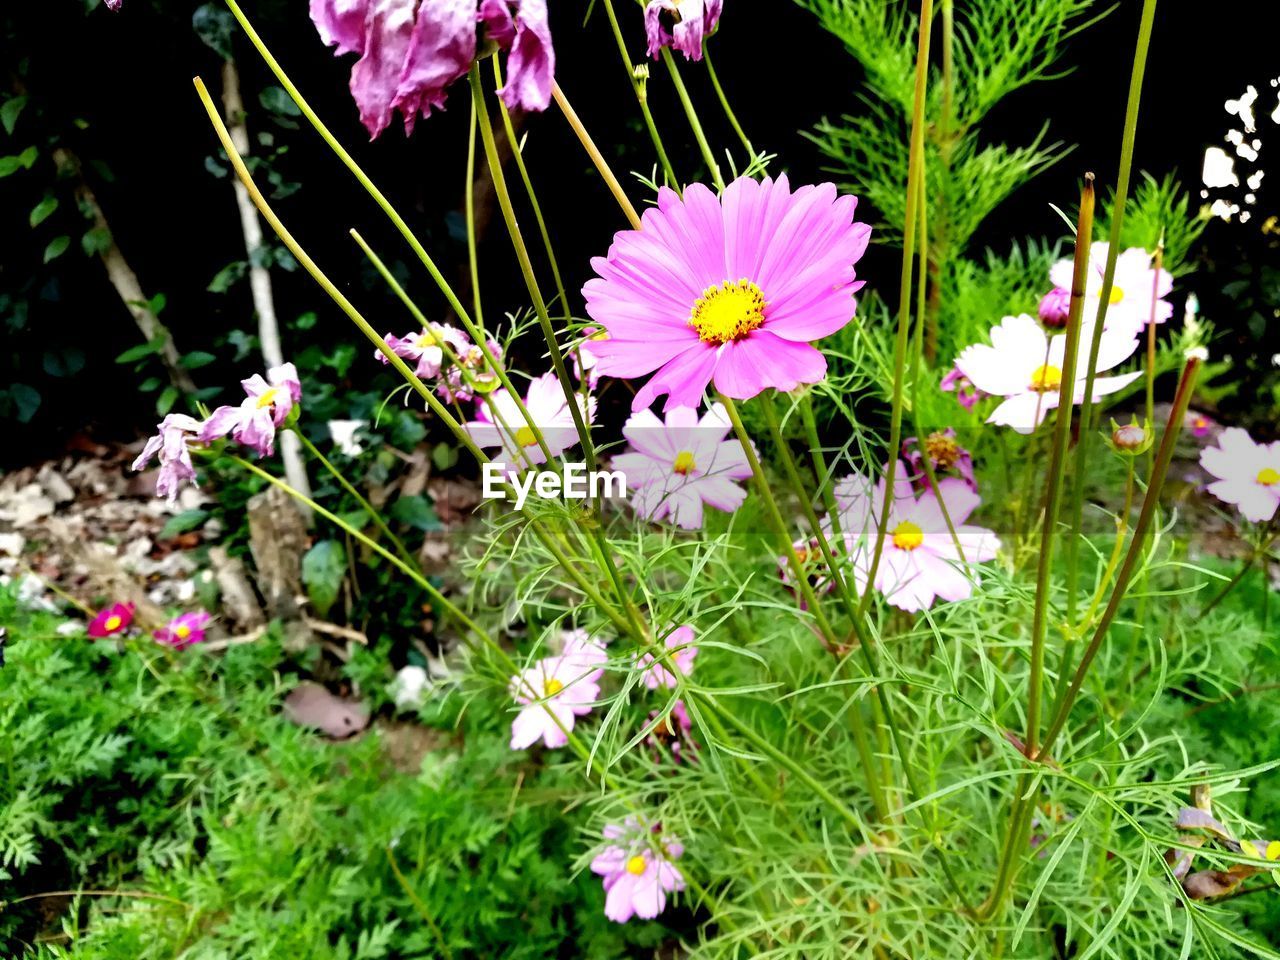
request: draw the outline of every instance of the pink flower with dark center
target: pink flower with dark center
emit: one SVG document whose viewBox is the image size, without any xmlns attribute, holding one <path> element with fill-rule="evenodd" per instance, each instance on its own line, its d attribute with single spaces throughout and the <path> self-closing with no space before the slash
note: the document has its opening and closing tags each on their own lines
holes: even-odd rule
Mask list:
<svg viewBox="0 0 1280 960">
<path fill-rule="evenodd" d="M 437 375 L 447 359 L 441 344 L 447 345 L 455 356 L 461 357 L 471 349 L 471 342 L 464 332 L 450 325 L 431 323 L 427 328 L 400 338 L 389 333 L 384 336 L 384 340 L 394 353 L 409 362 L 416 363 L 415 374 L 421 378 L 432 378 Z M 388 364 L 390 360 L 379 350 L 375 350 L 375 356 L 382 364 Z"/>
<path fill-rule="evenodd" d="M 164 627 L 155 631 L 154 636 L 157 642 L 179 649 L 203 642 L 206 638 L 206 628 L 213 618 L 209 613 L 202 610 L 182 614 L 174 618 Z"/>
<path fill-rule="evenodd" d="M 940 384 L 940 390 L 944 392 L 955 392 L 957 401 L 965 410 L 971 410 L 986 394 L 974 387 L 971 381 L 957 368 L 953 367 L 943 378 Z"/>
<path fill-rule="evenodd" d="M 635 915 L 643 919 L 654 919 L 665 909 L 668 894 L 684 890 L 686 885 L 682 874 L 673 863 L 683 855 L 683 847 L 675 837 L 664 836 L 660 825 L 648 827 L 636 817 L 629 817 L 621 824 L 610 824 L 603 829 L 603 837 L 609 844 L 592 861 L 591 870 L 602 877 L 606 895 L 605 916 L 618 923 L 625 923 Z"/>
<path fill-rule="evenodd" d="M 1069 318 L 1071 302 L 1071 292 L 1070 288 L 1056 287 L 1041 299 L 1038 312 L 1040 320 L 1046 327 L 1059 328 L 1066 326 Z"/>
<path fill-rule="evenodd" d="M 702 41 L 715 30 L 722 12 L 723 0 L 649 0 L 644 15 L 649 55 L 657 60 L 663 47 L 670 47 L 682 53 L 686 59 L 697 61 L 702 59 Z"/>
<path fill-rule="evenodd" d="M 743 176 L 729 185 L 721 199 L 701 183 L 688 186 L 682 198 L 667 187 L 659 191 L 657 208 L 645 211 L 641 229 L 618 232 L 607 256 L 591 262 L 597 275 L 582 288 L 589 315 L 606 329 L 609 339 L 592 344 L 600 374 L 628 378 L 658 372 L 634 397 L 632 410 L 647 409 L 661 394 L 668 394 L 665 408 L 698 407 L 709 384 L 732 398 L 747 399 L 770 387 L 783 391 L 824 379 L 826 358 L 810 344 L 843 328 L 855 313 L 858 282 L 853 267 L 866 249 L 871 227 L 853 220 L 856 197 L 838 196 L 834 184 L 800 187 L 793 192 L 786 177 L 757 181 Z"/>
<path fill-rule="evenodd" d="M 1280 501 L 1280 441 L 1264 444 L 1255 443 L 1245 430 L 1233 426 L 1222 431 L 1215 445 L 1201 450 L 1200 465 L 1217 480 L 1207 485 L 1208 492 L 1224 502 L 1236 506 L 1247 520 L 1254 522 L 1270 521 L 1275 515 Z"/>
<path fill-rule="evenodd" d="M 630 504 L 638 515 L 654 522 L 667 518 L 686 530 L 702 528 L 704 504 L 732 514 L 744 501 L 747 494 L 739 482 L 750 477 L 752 472 L 740 441 L 725 439 L 731 428 L 722 404 L 716 404 L 701 418 L 689 407 L 670 408 L 662 422 L 648 409 L 633 414 L 622 429 L 633 450 L 613 457 L 613 467 L 626 475 Z"/>
<path fill-rule="evenodd" d="M 578 444 L 580 439 L 562 386 L 554 373 L 549 372 L 531 381 L 524 403 L 532 422 L 527 421 L 514 400 L 505 388 L 501 388 L 483 398 L 477 409 L 478 420 L 466 423 L 465 427 L 477 445 L 484 448 L 500 447 L 499 457 L 508 469 L 519 470 L 546 462 L 547 457 L 537 440 L 540 432 L 552 458 Z M 581 395 L 575 394 L 574 400 L 579 404 L 585 423 L 590 424 L 594 419 L 595 399 L 591 398 L 584 404 Z"/>
<path fill-rule="evenodd" d="M 247 396 L 238 407 L 222 406 L 216 409 L 200 429 L 199 440 L 206 442 L 228 436 L 240 444 L 254 450 L 261 456 L 272 456 L 276 429 L 284 423 L 301 397 L 301 386 L 295 366 L 290 362 L 269 370 L 266 379 L 257 374 L 241 382 Z"/>
<path fill-rule="evenodd" d="M 1152 263 L 1152 255 L 1140 248 L 1128 248 L 1118 255 L 1104 326 L 1107 331 L 1115 330 L 1136 337 L 1152 320 L 1153 308 L 1155 323 L 1163 323 L 1172 316 L 1173 306 L 1165 299 L 1172 291 L 1173 277 L 1167 270 L 1161 270 L 1158 277 Z M 1091 245 L 1082 322 L 1091 325 L 1096 319 L 1110 244 L 1103 242 Z M 1074 266 L 1072 258 L 1056 262 L 1050 270 L 1050 279 L 1055 286 L 1069 291 L 1072 287 Z"/>
<path fill-rule="evenodd" d="M 152 458 L 159 457 L 159 471 L 156 484 L 157 495 L 168 499 L 172 504 L 176 499 L 181 485 L 185 482 L 195 483 L 196 472 L 191 458 L 188 442 L 196 439 L 203 426 L 192 417 L 181 414 L 168 414 L 157 427 L 158 433 L 148 440 L 142 451 L 130 467 L 135 471 L 143 471 Z"/>
<path fill-rule="evenodd" d="M 135 608 L 135 604 L 118 602 L 99 612 L 87 626 L 87 635 L 92 638 L 101 638 L 120 633 L 129 627 L 133 623 Z"/>
<path fill-rule="evenodd" d="M 670 659 L 674 665 L 676 673 L 667 667 L 665 660 L 659 661 L 652 654 L 646 653 L 637 659 L 637 665 L 643 672 L 642 681 L 648 689 L 653 690 L 663 687 L 675 689 L 678 683 L 676 671 L 683 680 L 691 673 L 699 649 L 693 645 L 695 633 L 691 626 L 685 625 L 673 629 L 665 639 L 664 645 L 670 652 Z"/>
<path fill-rule="evenodd" d="M 977 484 L 970 452 L 956 442 L 956 433 L 952 427 L 941 431 L 935 431 L 927 436 L 922 445 L 916 437 L 907 438 L 902 445 L 902 455 L 909 465 L 913 482 L 918 490 L 929 489 L 930 483 L 924 464 L 926 456 L 936 478 L 940 479 L 951 474 L 956 475 L 976 491 Z"/>
<path fill-rule="evenodd" d="M 980 390 L 1007 399 L 988 416 L 987 422 L 1011 426 L 1020 433 L 1031 433 L 1058 404 L 1065 360 L 1066 333 L 1047 337 L 1043 328 L 1029 315 L 1006 317 L 991 332 L 991 345 L 974 345 L 966 348 L 956 360 L 956 368 Z M 1127 325 L 1114 329 L 1104 329 L 1097 364 L 1097 372 L 1107 371 L 1128 359 L 1138 349 L 1138 342 Z M 1094 324 L 1082 324 L 1076 365 L 1073 403 L 1083 403 Z M 1095 376 L 1092 395 L 1094 399 L 1117 392 L 1141 376 L 1141 371 L 1119 376 Z"/>
</svg>

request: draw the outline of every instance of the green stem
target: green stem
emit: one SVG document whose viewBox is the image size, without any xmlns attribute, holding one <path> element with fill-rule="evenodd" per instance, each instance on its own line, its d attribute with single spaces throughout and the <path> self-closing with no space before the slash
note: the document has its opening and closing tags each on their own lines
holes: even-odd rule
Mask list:
<svg viewBox="0 0 1280 960">
<path fill-rule="evenodd" d="M 640 230 L 642 225 L 640 216 L 628 198 L 620 183 L 573 108 L 558 85 L 553 85 L 552 94 L 563 115 L 578 139 L 630 223 L 633 229 Z"/>
<path fill-rule="evenodd" d="M 710 55 L 708 42 L 704 39 L 702 46 L 703 61 L 716 94 L 728 121 L 742 143 L 747 152 L 749 162 L 757 154 L 739 122 L 735 113 L 731 107 L 719 80 Z"/>
<path fill-rule="evenodd" d="M 1274 534 L 1262 545 L 1253 551 L 1233 578 L 1202 609 L 1199 615 L 1201 619 L 1205 617 L 1226 599 L 1229 594 L 1241 583 L 1256 562 L 1265 555 L 1280 534 Z"/>
<path fill-rule="evenodd" d="M 470 116 L 466 172 L 465 211 L 469 266 L 471 275 L 473 307 L 477 327 L 483 332 L 484 326 L 480 281 L 479 276 L 474 197 L 477 118 L 475 105 L 473 102 Z M 514 143 L 512 138 L 513 152 L 517 152 Z"/>
<path fill-rule="evenodd" d="M 661 54 L 696 141 L 698 145 L 711 177 L 718 190 L 723 191 L 725 187 L 719 168 L 701 125 L 694 105 L 681 77 L 678 67 L 668 47 L 663 47 Z"/>
<path fill-rule="evenodd" d="M 637 67 L 632 60 L 627 49 L 626 42 L 611 0 L 604 0 L 604 6 L 622 61 L 643 116 L 647 130 L 668 182 L 677 189 L 679 182 L 671 165 L 648 104 L 647 91 L 648 66 Z"/>
</svg>

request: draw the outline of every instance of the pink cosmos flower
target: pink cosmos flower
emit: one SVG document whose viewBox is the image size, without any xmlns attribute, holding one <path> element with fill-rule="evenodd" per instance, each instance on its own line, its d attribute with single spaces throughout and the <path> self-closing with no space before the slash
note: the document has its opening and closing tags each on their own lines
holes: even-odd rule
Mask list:
<svg viewBox="0 0 1280 960">
<path fill-rule="evenodd" d="M 697 61 L 702 59 L 702 40 L 716 29 L 722 10 L 723 0 L 649 0 L 644 13 L 649 55 L 657 60 L 663 47 L 670 47 L 682 53 L 686 59 Z"/>
<path fill-rule="evenodd" d="M 605 916 L 618 923 L 625 923 L 635 915 L 643 919 L 653 919 L 665 909 L 668 893 L 684 890 L 686 885 L 683 876 L 673 862 L 683 855 L 683 847 L 675 837 L 663 837 L 661 825 L 646 827 L 637 817 L 628 817 L 623 824 L 610 824 L 603 829 L 603 837 L 609 843 L 592 861 L 591 870 L 602 877 L 606 895 Z"/>
<path fill-rule="evenodd" d="M 434 378 L 447 359 L 441 345 L 446 343 L 459 358 L 471 348 L 470 340 L 463 331 L 446 324 L 430 323 L 426 329 L 399 338 L 389 333 L 384 336 L 384 340 L 394 353 L 407 361 L 416 362 L 415 374 L 421 378 Z M 375 357 L 384 365 L 390 362 L 380 350 L 375 350 Z"/>
<path fill-rule="evenodd" d="M 1065 333 L 1047 337 L 1041 326 L 1030 316 L 1005 317 L 991 332 L 991 345 L 974 345 L 966 348 L 956 360 L 956 368 L 979 389 L 1007 399 L 988 416 L 987 422 L 1011 426 L 1020 433 L 1031 433 L 1043 421 L 1048 411 L 1057 407 L 1063 370 L 1066 342 Z M 1128 359 L 1138 349 L 1138 341 L 1130 329 L 1104 330 L 1097 365 L 1097 372 L 1109 370 Z M 1082 324 L 1076 369 L 1074 403 L 1083 403 L 1093 324 Z M 1141 371 L 1114 377 L 1095 377 L 1093 391 L 1094 399 L 1119 391 L 1140 376 Z"/>
<path fill-rule="evenodd" d="M 1038 314 L 1041 321 L 1046 327 L 1055 328 L 1062 328 L 1068 323 L 1071 303 L 1071 289 L 1062 287 L 1055 287 L 1041 299 L 1038 310 Z"/>
<path fill-rule="evenodd" d="M 1001 543 L 992 531 L 965 523 L 982 498 L 961 479 L 949 478 L 938 483 L 938 496 L 931 490 L 915 495 L 905 464 L 899 464 L 895 474 L 894 493 L 884 545 L 874 585 L 890 604 L 912 613 L 929 608 L 939 598 L 950 602 L 968 598 L 979 579 L 977 565 L 991 560 L 997 555 Z M 885 494 L 883 479 L 871 497 L 860 496 L 845 501 L 849 508 L 841 511 L 842 530 L 852 542 L 854 577 L 861 589 L 865 586 Z M 857 477 L 859 490 L 863 489 L 864 478 Z M 948 516 L 955 531 L 955 538 L 947 524 Z M 946 510 L 945 517 L 939 503 L 939 495 Z M 963 555 L 957 551 L 957 539 Z"/>
<path fill-rule="evenodd" d="M 731 428 L 722 404 L 717 403 L 699 419 L 696 411 L 687 407 L 670 408 L 662 422 L 648 409 L 633 414 L 622 429 L 633 450 L 613 457 L 613 467 L 626 475 L 631 505 L 638 515 L 656 523 L 666 517 L 684 529 L 700 529 L 703 525 L 703 503 L 732 514 L 744 501 L 747 493 L 737 482 L 750 477 L 752 472 L 740 441 L 725 439 Z"/>
<path fill-rule="evenodd" d="M 207 442 L 229 435 L 238 443 L 254 450 L 261 456 L 272 456 L 276 429 L 283 424 L 301 397 L 301 386 L 295 366 L 290 362 L 269 370 L 266 379 L 257 374 L 241 382 L 247 396 L 238 407 L 219 406 L 202 425 L 199 435 L 201 441 Z"/>
<path fill-rule="evenodd" d="M 412 132 L 416 119 L 444 107 L 448 88 L 467 73 L 477 54 L 477 28 L 483 25 L 487 39 L 508 51 L 508 82 L 500 94 L 510 109 L 543 110 L 549 103 L 554 71 L 554 58 L 547 16 L 546 0 L 483 0 L 478 9 L 476 0 L 310 0 L 311 17 L 324 44 L 336 47 L 336 54 L 357 53 L 361 55 L 352 70 L 350 87 L 362 120 L 373 139 L 388 127 L 396 110 L 403 115 L 407 134 Z"/>
<path fill-rule="evenodd" d="M 482 447 L 501 447 L 500 457 L 505 459 L 507 468 L 518 470 L 546 462 L 546 457 L 538 443 L 536 434 L 504 387 L 485 397 L 477 409 L 478 420 L 469 422 L 465 426 L 475 443 Z M 562 386 L 554 373 L 549 372 L 531 381 L 524 403 L 534 424 L 541 432 L 552 457 L 578 444 L 579 438 Z M 574 395 L 587 423 L 594 420 L 595 401 L 592 397 L 584 405 L 580 395 Z"/>
<path fill-rule="evenodd" d="M 699 649 L 693 643 L 696 633 L 691 626 L 685 625 L 676 628 L 669 633 L 664 644 L 667 649 L 673 651 L 670 657 L 681 678 L 687 678 L 691 672 Z M 643 671 L 642 680 L 647 689 L 654 690 L 662 687 L 674 689 L 678 683 L 676 674 L 665 665 L 665 661 L 657 661 L 653 655 L 646 653 L 638 658 L 637 665 Z"/>
<path fill-rule="evenodd" d="M 167 414 L 157 427 L 158 433 L 147 441 L 142 451 L 132 464 L 132 471 L 144 470 L 153 457 L 158 457 L 160 466 L 156 484 L 157 495 L 168 499 L 171 504 L 176 500 L 180 487 L 185 482 L 195 483 L 196 472 L 191 457 L 187 441 L 196 439 L 203 426 L 192 417 L 181 414 Z"/>
<path fill-rule="evenodd" d="M 671 189 L 660 189 L 657 208 L 645 211 L 642 229 L 618 232 L 606 258 L 593 259 L 596 276 L 582 288 L 589 315 L 607 330 L 608 339 L 593 344 L 600 374 L 628 378 L 658 372 L 635 396 L 632 410 L 647 409 L 659 395 L 669 394 L 665 408 L 698 407 L 709 383 L 728 396 L 745 400 L 770 387 L 783 391 L 824 378 L 827 360 L 811 343 L 847 325 L 856 310 L 854 265 L 866 249 L 871 227 L 853 220 L 857 198 L 837 195 L 835 185 L 803 186 L 793 192 L 785 175 L 775 180 L 738 177 L 719 198 L 701 183 L 688 186 L 682 199 Z"/>
<path fill-rule="evenodd" d="M 902 445 L 902 456 L 906 459 L 911 471 L 910 475 L 917 489 L 922 490 L 929 488 L 928 475 L 924 468 L 924 460 L 927 455 L 935 477 L 940 479 L 945 475 L 953 472 L 973 489 L 978 490 L 971 453 L 956 442 L 956 434 L 953 427 L 928 434 L 922 446 L 916 437 L 907 438 Z"/>
<path fill-rule="evenodd" d="M 210 614 L 202 610 L 180 614 L 174 618 L 164 627 L 155 631 L 154 636 L 158 642 L 179 649 L 203 642 L 206 638 L 205 629 L 213 618 Z"/>
<path fill-rule="evenodd" d="M 1154 300 L 1155 323 L 1163 323 L 1171 317 L 1173 306 L 1164 299 L 1172 290 L 1173 277 L 1168 271 L 1162 269 L 1158 278 L 1153 268 L 1151 254 L 1140 248 L 1128 248 L 1118 255 L 1104 326 L 1107 331 L 1114 330 L 1136 337 L 1151 321 Z M 1103 242 L 1091 245 L 1089 270 L 1086 284 L 1083 323 L 1093 323 L 1096 318 L 1110 244 Z M 1050 270 L 1050 280 L 1055 286 L 1069 291 L 1072 287 L 1074 266 L 1071 257 L 1056 262 Z"/>
<path fill-rule="evenodd" d="M 573 730 L 576 718 L 589 714 L 600 695 L 599 681 L 604 672 L 596 648 L 603 649 L 598 643 L 587 643 L 564 649 L 560 655 L 541 659 L 511 679 L 510 690 L 515 702 L 522 707 L 512 723 L 510 745 L 513 750 L 525 749 L 541 739 L 548 749 L 560 748 L 568 743 L 567 733 Z"/>
<path fill-rule="evenodd" d="M 977 389 L 968 378 L 954 367 L 942 378 L 939 389 L 944 392 L 955 392 L 957 401 L 965 410 L 972 410 L 979 400 L 987 396 L 984 392 Z"/>
<path fill-rule="evenodd" d="M 572 359 L 575 375 L 580 381 L 585 380 L 589 390 L 595 390 L 599 383 L 598 359 L 592 348 L 593 343 L 607 339 L 607 333 L 594 326 L 590 326 L 583 329 L 584 337 L 572 353 Z"/>
<path fill-rule="evenodd" d="M 477 393 L 487 394 L 496 389 L 499 382 L 496 372 L 491 368 L 481 348 L 470 341 L 462 331 L 455 331 L 464 347 L 457 350 L 458 362 L 446 365 L 444 382 L 437 387 L 437 393 L 447 402 L 467 402 L 475 398 Z M 489 339 L 486 344 L 491 354 L 499 364 L 503 361 L 503 351 L 501 345 Z"/>
<path fill-rule="evenodd" d="M 1208 491 L 1223 502 L 1237 506 L 1243 516 L 1251 522 L 1269 521 L 1275 516 L 1280 500 L 1280 441 L 1258 445 L 1242 428 L 1232 427 L 1222 431 L 1215 446 L 1207 447 L 1201 452 L 1200 465 L 1217 480 L 1208 485 Z"/>
<path fill-rule="evenodd" d="M 1189 410 L 1184 419 L 1184 429 L 1191 433 L 1196 439 L 1203 439 L 1212 433 L 1220 425 L 1210 417 L 1205 414 Z"/>
<path fill-rule="evenodd" d="M 90 623 L 87 628 L 87 635 L 92 638 L 102 638 L 122 632 L 130 626 L 134 619 L 135 605 L 131 603 L 124 603 L 118 602 L 99 612 Z"/>
</svg>

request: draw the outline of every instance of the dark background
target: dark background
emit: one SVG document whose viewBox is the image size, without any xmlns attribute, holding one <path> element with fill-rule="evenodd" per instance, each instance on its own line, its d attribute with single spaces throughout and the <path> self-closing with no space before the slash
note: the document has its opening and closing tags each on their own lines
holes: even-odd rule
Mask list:
<svg viewBox="0 0 1280 960">
<path fill-rule="evenodd" d="M 223 296 L 205 292 L 213 275 L 245 253 L 230 184 L 205 170 L 215 142 L 190 81 L 198 73 L 216 91 L 221 60 L 190 29 L 194 3 L 129 0 L 117 16 L 100 7 L 85 14 L 79 0 L 12 3 L 2 63 L 11 78 L 23 62 L 29 91 L 82 157 L 106 160 L 116 179 L 89 172 L 117 239 L 148 292 L 167 295 L 166 320 L 181 350 L 209 350 L 220 360 L 194 373 L 200 386 L 234 382 L 259 366 L 256 357 L 235 365 L 224 337 L 230 328 L 256 329 L 246 284 Z M 5 329 L 9 369 L 40 388 L 44 403 L 29 425 L 0 418 L 0 466 L 13 466 L 56 454 L 79 433 L 101 440 L 133 439 L 154 423 L 154 395 L 138 394 L 134 374 L 113 359 L 141 339 L 98 263 L 77 248 L 47 268 L 40 259 L 50 233 L 30 230 L 26 217 L 50 171 L 40 167 L 0 182 L 0 290 L 35 289 L 26 330 Z M 1137 140 L 1136 169 L 1177 174 L 1198 199 L 1202 152 L 1236 122 L 1222 107 L 1252 84 L 1259 89 L 1257 137 L 1269 134 L 1280 67 L 1273 34 L 1255 0 L 1220 0 L 1209 7 L 1166 1 L 1158 13 Z M 468 290 L 461 222 L 468 107 L 465 89 L 454 90 L 448 111 L 421 122 L 408 142 L 397 126 L 371 145 L 345 87 L 352 57 L 336 60 L 315 35 L 302 0 L 247 0 L 246 10 L 312 104 L 406 216 L 460 290 Z M 1141 2 L 1124 0 L 1101 22 L 1071 41 L 1061 62 L 1071 75 L 1024 89 L 1004 102 L 984 126 L 986 137 L 1027 144 L 1048 119 L 1052 138 L 1078 147 L 1064 162 L 1025 185 L 991 217 L 973 244 L 1005 250 L 1015 236 L 1059 236 L 1064 228 L 1049 204 L 1071 207 L 1082 171 L 1093 170 L 1107 193 L 1115 178 L 1124 105 Z M 801 135 L 822 118 L 858 110 L 862 71 L 808 12 L 784 0 L 730 0 L 713 48 L 719 74 L 755 146 L 779 155 L 774 168 L 802 181 L 825 178 L 817 149 Z M 276 167 L 302 188 L 276 206 L 292 230 L 381 330 L 407 330 L 412 322 L 374 283 L 346 230 L 356 226 L 388 261 L 398 261 L 411 291 L 430 316 L 444 317 L 444 302 L 384 218 L 309 127 L 276 132 L 291 149 Z M 602 10 L 586 17 L 586 3 L 556 1 L 552 13 L 560 83 L 620 175 L 633 168 L 648 173 L 653 158 Z M 572 296 L 623 221 L 555 109 L 526 119 L 527 154 Z M 1276 207 L 1274 183 L 1264 180 L 1250 224 L 1210 224 L 1192 284 L 1210 317 L 1229 329 L 1231 305 L 1203 287 L 1219 285 L 1235 263 L 1275 255 L 1258 228 Z M 304 274 L 275 272 L 277 305 L 282 322 L 314 309 L 319 321 L 305 336 L 335 344 L 359 335 Z M 528 304 L 504 233 L 497 221 L 482 243 L 481 274 L 489 319 Z M 655 71 L 650 99 L 679 176 L 692 179 L 698 154 L 662 74 Z M 255 93 L 274 82 L 242 35 L 234 39 L 252 130 L 267 126 Z M 737 145 L 717 109 L 704 71 L 692 63 L 683 70 L 718 150 Z M 41 369 L 44 347 L 50 342 L 79 344 L 88 362 L 73 378 L 53 378 Z M 899 268 L 896 251 L 880 246 L 858 269 L 871 285 L 891 296 Z M 640 16 L 620 3 L 633 58 L 644 52 Z M 376 371 L 361 359 L 348 374 L 363 389 Z M 84 118 L 83 130 L 65 125 L 67 118 Z M 8 146 L 22 150 L 24 127 Z"/>
</svg>

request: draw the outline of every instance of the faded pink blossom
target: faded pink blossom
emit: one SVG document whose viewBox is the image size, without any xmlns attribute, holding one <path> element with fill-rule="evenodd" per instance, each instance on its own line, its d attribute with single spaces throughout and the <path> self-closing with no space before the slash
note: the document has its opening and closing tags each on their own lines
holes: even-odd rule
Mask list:
<svg viewBox="0 0 1280 960">
<path fill-rule="evenodd" d="M 1236 506 L 1247 520 L 1254 522 L 1270 521 L 1275 515 L 1280 501 L 1280 441 L 1263 444 L 1256 443 L 1245 430 L 1233 426 L 1222 431 L 1215 445 L 1201 450 L 1200 465 L 1217 480 L 1208 485 L 1208 492 L 1224 502 Z"/>
<path fill-rule="evenodd" d="M 910 467 L 912 479 L 917 489 L 922 490 L 930 488 L 928 475 L 924 468 L 924 461 L 926 456 L 937 480 L 954 473 L 976 491 L 977 485 L 971 453 L 957 443 L 955 429 L 949 428 L 929 434 L 921 445 L 917 437 L 909 437 L 902 443 L 902 455 Z"/>
<path fill-rule="evenodd" d="M 447 344 L 455 356 L 461 357 L 470 349 L 471 343 L 464 332 L 448 324 L 430 323 L 427 328 L 401 338 L 389 333 L 384 336 L 385 343 L 401 358 L 416 363 L 415 374 L 421 378 L 434 378 L 448 360 L 442 346 Z M 382 364 L 389 364 L 389 359 L 379 350 L 375 350 L 375 356 Z"/>
<path fill-rule="evenodd" d="M 606 897 L 605 914 L 608 919 L 623 924 L 635 916 L 645 919 L 654 919 L 665 909 L 668 893 L 685 890 L 685 880 L 674 862 L 682 856 L 684 848 L 674 836 L 664 836 L 660 823 L 649 827 L 635 817 L 629 817 L 621 824 L 610 824 L 603 829 L 603 837 L 609 843 L 591 862 L 591 871 L 602 876 Z"/>
<path fill-rule="evenodd" d="M 275 432 L 286 420 L 301 397 L 301 387 L 296 369 L 291 362 L 268 370 L 267 379 L 257 374 L 241 382 L 247 396 L 238 407 L 222 406 L 216 409 L 200 428 L 199 439 L 206 442 L 229 436 L 238 443 L 254 450 L 261 456 L 271 456 L 274 450 Z"/>
<path fill-rule="evenodd" d="M 1153 267 L 1151 254 L 1140 248 L 1128 248 L 1118 255 L 1104 323 L 1104 330 L 1126 333 L 1135 337 L 1151 322 L 1153 311 L 1155 323 L 1163 323 L 1172 316 L 1173 307 L 1165 298 L 1172 292 L 1173 278 L 1167 270 L 1161 270 L 1158 277 Z M 1102 242 L 1091 245 L 1086 281 L 1083 323 L 1093 324 L 1096 319 L 1109 249 L 1109 243 Z M 1050 270 L 1050 280 L 1057 287 L 1071 290 L 1073 282 L 1074 264 L 1070 257 L 1056 262 Z"/>
<path fill-rule="evenodd" d="M 942 379 L 939 389 L 944 392 L 955 392 L 957 401 L 965 410 L 971 410 L 986 394 L 976 388 L 968 378 L 954 366 Z"/>
<path fill-rule="evenodd" d="M 701 61 L 703 40 L 715 30 L 722 12 L 723 0 L 648 0 L 644 14 L 649 56 L 657 60 L 663 47 L 670 47 L 682 53 L 687 60 Z"/>
<path fill-rule="evenodd" d="M 696 633 L 691 626 L 685 625 L 673 629 L 666 638 L 664 645 L 671 652 L 670 657 L 681 679 L 687 678 L 691 672 L 699 649 L 693 645 Z M 658 662 L 652 654 L 646 653 L 637 659 L 637 666 L 643 671 L 642 680 L 647 689 L 654 690 L 662 687 L 675 689 L 679 682 L 676 675 L 666 664 L 666 660 Z"/>
<path fill-rule="evenodd" d="M 488 38 L 504 49 L 508 50 L 506 83 L 499 93 L 504 103 L 509 109 L 540 112 L 548 107 L 554 82 L 555 56 L 551 38 L 546 0 L 482 0 L 479 16 L 486 28 Z"/>
<path fill-rule="evenodd" d="M 515 701 L 521 708 L 512 723 L 510 745 L 513 750 L 525 749 L 541 739 L 548 749 L 560 748 L 568 743 L 567 733 L 572 731 L 577 718 L 589 714 L 600 695 L 599 683 L 604 668 L 595 660 L 596 654 L 581 647 L 564 650 L 559 656 L 543 658 L 510 680 L 510 691 Z"/>
<path fill-rule="evenodd" d="M 196 439 L 203 426 L 192 417 L 181 414 L 168 414 L 157 427 L 158 433 L 148 440 L 142 451 L 132 464 L 133 471 L 142 471 L 154 456 L 159 458 L 159 471 L 156 484 L 156 494 L 172 502 L 176 501 L 181 485 L 186 482 L 195 483 L 196 472 L 191 457 L 188 442 Z"/>
<path fill-rule="evenodd" d="M 163 628 L 156 630 L 154 634 L 156 640 L 163 644 L 180 649 L 203 642 L 206 638 L 205 630 L 213 618 L 209 613 L 202 610 L 182 614 L 174 618 Z"/>
<path fill-rule="evenodd" d="M 514 400 L 504 387 L 484 397 L 477 409 L 478 420 L 466 423 L 465 427 L 477 445 L 487 448 L 500 447 L 499 461 L 510 469 L 517 470 L 547 462 L 533 426 L 537 427 L 552 457 L 556 457 L 580 442 L 576 426 L 562 386 L 554 373 L 549 372 L 531 381 L 524 403 L 532 422 L 527 422 Z M 585 403 L 580 394 L 574 394 L 574 401 L 579 404 L 585 422 L 591 424 L 595 411 L 595 398 L 589 398 Z"/>
</svg>

